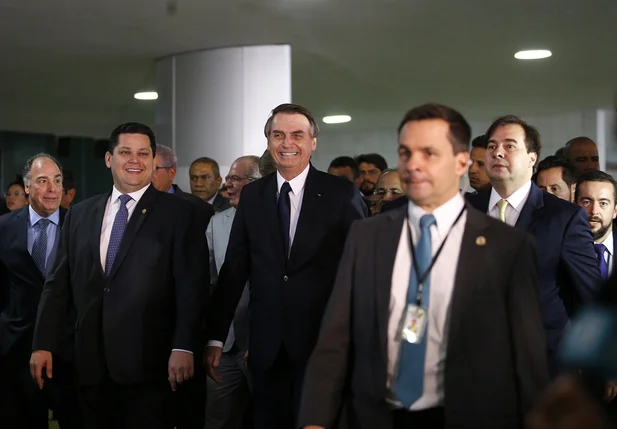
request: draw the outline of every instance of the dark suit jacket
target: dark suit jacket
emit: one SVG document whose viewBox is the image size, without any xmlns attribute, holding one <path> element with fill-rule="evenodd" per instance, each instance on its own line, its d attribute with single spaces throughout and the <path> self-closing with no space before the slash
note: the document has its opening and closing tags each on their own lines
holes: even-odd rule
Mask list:
<svg viewBox="0 0 617 429">
<path fill-rule="evenodd" d="M 27 362 L 32 350 L 32 341 L 38 305 L 45 281 L 28 250 L 28 233 L 29 205 L 21 209 L 0 217 L 0 293 L 4 298 L 0 304 L 0 358 L 10 354 L 20 356 Z M 72 361 L 72 333 L 67 322 L 61 337 L 61 345 L 58 349 L 58 355 L 67 361 Z M 60 217 L 55 244 L 56 249 L 59 241 L 60 231 L 65 218 L 66 210 L 60 207 Z M 48 261 L 53 260 L 56 251 L 52 251 Z"/>
<path fill-rule="evenodd" d="M 174 195 L 190 202 L 194 205 L 196 209 L 197 220 L 199 227 L 203 226 L 203 231 L 206 230 L 211 218 L 215 213 L 213 206 L 209 204 L 200 198 L 193 195 L 189 193 L 184 192 L 176 185 L 172 185 L 174 189 Z"/>
<path fill-rule="evenodd" d="M 212 204 L 213 210 L 214 208 L 215 213 L 218 213 L 223 211 L 231 207 L 229 203 L 229 200 L 225 198 L 217 192 L 217 194 Z"/>
<path fill-rule="evenodd" d="M 5 199 L 0 197 L 0 215 L 3 214 L 8 213 L 11 211 L 6 207 L 6 203 Z"/>
<path fill-rule="evenodd" d="M 363 201 L 352 182 L 318 171 L 311 167 L 307 176 L 301 210 L 289 259 L 286 258 L 277 216 L 277 175 L 273 174 L 244 186 L 231 231 L 225 261 L 219 273 L 218 286 L 214 291 L 208 338 L 224 342 L 246 282 L 250 281 L 250 309 L 251 315 L 249 359 L 254 368 L 270 368 L 283 344 L 294 363 L 302 365 L 307 361 L 316 341 L 323 312 L 331 292 L 337 268 L 349 227 L 354 220 L 362 218 L 364 214 Z"/>
<path fill-rule="evenodd" d="M 38 313 L 33 349 L 54 351 L 58 347 L 59 331 L 68 307 L 74 306 L 77 314 L 75 338 L 75 364 L 80 385 L 93 385 L 99 383 L 106 372 L 118 383 L 125 384 L 166 380 L 168 359 L 172 349 L 197 350 L 200 346 L 200 331 L 203 302 L 208 298 L 209 276 L 207 245 L 204 232 L 197 227 L 192 204 L 167 193 L 163 193 L 150 186 L 139 201 L 128 223 L 110 276 L 106 279 L 100 260 L 100 236 L 104 213 L 110 194 L 97 196 L 77 204 L 68 213 L 61 235 L 57 256 L 44 288 Z"/>
<path fill-rule="evenodd" d="M 398 208 L 406 205 L 408 201 L 408 199 L 403 196 L 403 197 L 397 199 L 384 204 L 381 209 L 380 213 L 384 213 L 392 210 L 396 210 Z"/>
<path fill-rule="evenodd" d="M 473 209 L 468 208 L 451 302 L 445 371 L 445 416 L 447 428 L 499 429 L 520 429 L 523 425 L 523 417 L 548 382 L 548 374 L 539 304 L 537 274 L 534 245 L 530 236 L 507 226 Z M 340 264 L 333 292 L 327 307 L 317 345 L 307 367 L 298 427 L 312 424 L 331 428 L 343 400 L 347 400 L 352 428 L 379 429 L 392 427 L 389 407 L 385 400 L 387 396 L 387 337 L 391 283 L 396 254 L 405 216 L 405 207 L 353 224 Z M 485 237 L 486 245 L 478 245 L 476 241 L 479 236 Z"/>
<path fill-rule="evenodd" d="M 567 323 L 575 311 L 583 304 L 592 300 L 601 281 L 599 267 L 594 249 L 593 240 L 585 211 L 581 208 L 541 190 L 532 182 L 530 193 L 517 222 L 516 227 L 531 233 L 535 239 L 538 252 L 538 260 L 542 314 L 546 333 L 549 356 L 553 357 Z M 467 196 L 468 201 L 478 210 L 487 213 L 491 190 Z"/>
</svg>

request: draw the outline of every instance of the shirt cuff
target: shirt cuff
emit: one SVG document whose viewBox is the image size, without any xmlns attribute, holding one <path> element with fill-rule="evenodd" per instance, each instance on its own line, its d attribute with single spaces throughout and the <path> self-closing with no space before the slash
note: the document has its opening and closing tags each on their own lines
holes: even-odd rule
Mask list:
<svg viewBox="0 0 617 429">
<path fill-rule="evenodd" d="M 212 340 L 213 341 L 208 341 L 207 346 L 208 347 L 216 347 L 223 348 L 224 344 L 224 343 L 220 341 L 216 341 Z"/>
<path fill-rule="evenodd" d="M 193 355 L 193 352 L 191 351 L 186 350 L 182 349 L 172 349 L 172 352 L 176 351 L 188 353 L 192 355 Z"/>
</svg>

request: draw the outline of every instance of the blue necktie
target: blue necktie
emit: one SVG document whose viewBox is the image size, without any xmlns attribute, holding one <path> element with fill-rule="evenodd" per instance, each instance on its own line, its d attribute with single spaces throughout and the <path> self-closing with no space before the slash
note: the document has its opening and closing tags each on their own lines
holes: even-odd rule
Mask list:
<svg viewBox="0 0 617 429">
<path fill-rule="evenodd" d="M 282 186 L 280 192 L 278 202 L 278 209 L 279 223 L 284 246 L 286 258 L 289 256 L 290 244 L 290 200 L 289 193 L 291 190 L 290 184 L 286 181 Z"/>
<path fill-rule="evenodd" d="M 32 256 L 39 270 L 45 279 L 46 276 L 46 268 L 47 246 L 48 242 L 47 231 L 47 227 L 51 221 L 47 219 L 40 219 L 35 225 L 39 230 L 38 236 L 36 238 L 33 244 L 32 252 Z"/>
<path fill-rule="evenodd" d="M 603 244 L 594 244 L 595 251 L 598 259 L 601 275 L 605 281 L 608 277 L 608 266 L 606 261 L 604 257 L 604 252 L 607 250 L 605 245 Z"/>
<path fill-rule="evenodd" d="M 415 344 L 402 340 L 401 345 L 397 378 L 395 388 L 396 397 L 407 409 L 422 396 L 423 388 L 426 347 L 428 332 L 428 323 L 420 343 Z M 433 215 L 424 215 L 420 220 L 420 237 L 415 251 L 417 266 L 419 273 L 416 273 L 413 262 L 410 273 L 407 297 L 407 304 L 416 304 L 419 281 L 430 265 L 432 257 L 432 248 L 430 226 L 436 223 Z M 422 303 L 422 308 L 429 308 L 430 284 L 430 276 L 427 276 L 423 284 Z M 413 242 L 408 244 L 412 246 Z"/>
<path fill-rule="evenodd" d="M 107 254 L 105 268 L 105 275 L 108 277 L 112 269 L 128 221 L 128 210 L 126 206 L 128 202 L 132 199 L 129 195 L 124 194 L 119 196 L 120 206 L 113 223 Z"/>
</svg>

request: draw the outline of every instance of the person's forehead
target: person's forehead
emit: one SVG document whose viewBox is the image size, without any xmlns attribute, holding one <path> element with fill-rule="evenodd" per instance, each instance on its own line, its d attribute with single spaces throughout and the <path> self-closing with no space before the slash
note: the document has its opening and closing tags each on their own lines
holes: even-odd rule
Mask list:
<svg viewBox="0 0 617 429">
<path fill-rule="evenodd" d="M 132 133 L 130 134 L 120 134 L 118 138 L 118 146 L 126 146 L 134 148 L 146 148 L 151 149 L 150 140 L 148 136 L 141 134 Z"/>
<path fill-rule="evenodd" d="M 204 173 L 212 172 L 212 164 L 210 163 L 197 163 L 192 166 L 190 170 L 192 171 L 199 172 L 206 172 Z"/>
<path fill-rule="evenodd" d="M 361 162 L 359 165 L 359 169 L 363 170 L 367 170 L 378 169 L 374 164 L 366 162 Z"/>
<path fill-rule="evenodd" d="M 31 174 L 35 173 L 38 174 L 48 174 L 57 175 L 61 174 L 60 170 L 55 162 L 48 158 L 37 158 L 32 164 L 31 170 Z"/>
<path fill-rule="evenodd" d="M 277 113 L 273 119 L 272 124 L 272 130 L 291 131 L 304 131 L 310 129 L 310 123 L 307 117 L 301 114 L 295 113 Z"/>
<path fill-rule="evenodd" d="M 538 174 L 539 179 L 543 179 L 549 181 L 551 181 L 562 180 L 563 172 L 563 168 L 558 166 L 559 167 L 554 167 L 544 170 L 540 171 Z"/>
<path fill-rule="evenodd" d="M 525 133 L 523 127 L 517 124 L 505 124 L 507 125 L 502 125 L 496 128 L 492 135 L 490 136 L 489 141 L 497 141 L 505 139 L 512 138 L 525 139 Z"/>
<path fill-rule="evenodd" d="M 582 154 L 596 154 L 597 156 L 598 150 L 596 144 L 590 141 L 584 141 L 586 142 L 581 142 L 573 144 L 571 148 L 571 152 L 573 153 Z"/>
<path fill-rule="evenodd" d="M 485 148 L 475 147 L 473 148 L 472 149 L 470 155 L 472 157 L 477 157 L 482 158 L 484 155 L 486 151 L 486 149 Z"/>
<path fill-rule="evenodd" d="M 590 182 L 584 182 L 580 185 L 579 189 L 580 193 L 580 197 L 596 198 L 605 197 L 613 197 L 614 191 L 612 184 L 607 182 Z"/>
</svg>

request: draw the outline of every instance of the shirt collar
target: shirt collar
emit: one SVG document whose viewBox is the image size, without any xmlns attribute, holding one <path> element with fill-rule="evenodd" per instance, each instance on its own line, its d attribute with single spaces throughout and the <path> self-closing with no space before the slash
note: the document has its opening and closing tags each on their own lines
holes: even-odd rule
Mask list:
<svg viewBox="0 0 617 429">
<path fill-rule="evenodd" d="M 212 198 L 206 201 L 208 203 L 212 206 L 218 194 L 218 191 Z"/>
<path fill-rule="evenodd" d="M 175 193 L 175 189 L 174 189 L 173 185 L 171 185 L 167 192 L 173 194 Z"/>
<path fill-rule="evenodd" d="M 149 183 L 148 185 L 137 191 L 128 194 L 137 204 L 141 198 L 149 187 L 150 185 Z M 115 203 L 122 194 L 114 185 L 113 188 L 110 203 Z"/>
<path fill-rule="evenodd" d="M 33 206 L 29 205 L 29 216 L 30 226 L 32 226 L 36 224 L 39 220 L 44 219 L 44 218 L 37 213 L 36 212 L 32 207 Z M 59 225 L 60 216 L 59 209 L 53 213 L 53 214 L 46 218 L 56 225 L 56 226 Z"/>
<path fill-rule="evenodd" d="M 435 218 L 438 232 L 441 237 L 445 237 L 453 225 L 465 205 L 465 201 L 461 194 L 457 192 L 455 196 L 434 210 L 432 213 Z M 419 230 L 420 217 L 428 213 L 423 209 L 409 200 L 408 207 L 408 212 L 409 218 L 413 226 L 417 230 Z"/>
<path fill-rule="evenodd" d="M 611 230 L 611 232 L 604 241 L 603 243 L 610 255 L 613 256 L 614 248 L 614 242 L 613 233 Z"/>
<path fill-rule="evenodd" d="M 290 185 L 292 191 L 294 195 L 298 195 L 303 189 L 305 185 L 308 174 L 310 167 L 309 163 L 304 170 L 297 176 L 291 180 L 288 181 L 282 177 L 280 173 L 277 170 L 277 187 L 279 194 L 283 184 L 287 181 Z"/>
<path fill-rule="evenodd" d="M 531 181 L 529 181 L 507 198 L 504 199 L 509 203 L 510 206 L 520 213 L 526 201 L 531 189 Z M 488 212 L 492 211 L 498 203 L 502 198 L 493 186 L 491 193 L 489 203 L 489 208 Z"/>
</svg>

